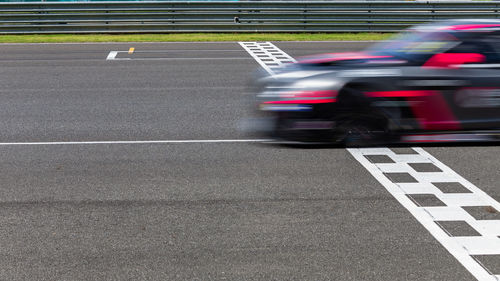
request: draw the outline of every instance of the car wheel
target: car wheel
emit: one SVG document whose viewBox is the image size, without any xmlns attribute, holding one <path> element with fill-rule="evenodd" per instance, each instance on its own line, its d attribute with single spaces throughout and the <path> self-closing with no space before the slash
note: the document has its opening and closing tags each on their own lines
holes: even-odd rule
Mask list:
<svg viewBox="0 0 500 281">
<path fill-rule="evenodd" d="M 377 118 L 370 118 L 366 117 L 364 118 L 352 119 L 341 122 L 337 128 L 337 135 L 336 142 L 344 145 L 348 147 L 355 147 L 383 144 L 387 139 L 388 133 L 386 127 L 386 123 L 383 119 Z"/>
</svg>

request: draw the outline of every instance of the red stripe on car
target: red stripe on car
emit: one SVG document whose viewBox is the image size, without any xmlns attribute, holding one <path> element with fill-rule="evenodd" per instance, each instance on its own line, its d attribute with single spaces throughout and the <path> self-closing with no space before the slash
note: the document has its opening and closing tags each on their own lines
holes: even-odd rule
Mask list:
<svg viewBox="0 0 500 281">
<path fill-rule="evenodd" d="M 387 91 L 369 92 L 365 92 L 365 94 L 369 97 L 415 97 L 426 96 L 430 94 L 433 94 L 428 91 L 414 90 L 403 90 L 399 91 Z"/>
<path fill-rule="evenodd" d="M 314 104 L 327 103 L 331 103 L 336 102 L 336 98 L 331 98 L 329 99 L 308 99 L 290 100 L 270 101 L 264 102 L 264 104 Z"/>
<path fill-rule="evenodd" d="M 460 125 L 444 98 L 439 91 L 427 90 L 405 90 L 401 91 L 391 91 L 369 92 L 364 93 L 369 97 L 374 97 L 379 98 L 383 97 L 388 98 L 405 98 L 409 101 L 410 107 L 415 117 L 419 123 L 422 129 L 429 130 L 456 130 L 460 129 Z"/>
<path fill-rule="evenodd" d="M 426 61 L 423 65 L 423 67 L 437 67 L 452 68 L 456 68 L 460 65 L 468 63 L 480 63 L 485 61 L 486 59 L 484 55 L 477 53 L 440 53 L 434 55 Z"/>
<path fill-rule="evenodd" d="M 440 28 L 442 30 L 465 30 L 478 29 L 487 28 L 500 27 L 500 24 L 468 24 L 464 25 L 458 25 L 448 26 Z"/>
</svg>

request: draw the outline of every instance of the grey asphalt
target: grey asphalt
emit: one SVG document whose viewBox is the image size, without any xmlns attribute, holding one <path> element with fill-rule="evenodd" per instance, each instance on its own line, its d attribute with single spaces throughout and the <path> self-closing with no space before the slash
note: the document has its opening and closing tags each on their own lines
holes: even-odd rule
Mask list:
<svg viewBox="0 0 500 281">
<path fill-rule="evenodd" d="M 176 144 L 120 144 L 0 146 L 0 280 L 473 280 L 472 276 L 344 149 L 296 149 L 247 143 L 180 143 Z M 171 43 L 0 45 L 0 115 L 0 142 L 241 139 L 249 137 L 237 129 L 240 120 L 248 115 L 250 95 L 245 87 L 258 64 L 234 42 L 222 43 Z M 425 147 L 425 149 L 498 200 L 498 146 L 441 147 Z M 323 52 L 353 51 L 365 47 L 366 43 L 311 43 L 281 42 L 275 44 L 293 57 Z M 117 57 L 131 60 L 105 61 L 109 51 L 126 51 L 131 47 L 136 48 L 134 54 L 120 53 Z"/>
</svg>

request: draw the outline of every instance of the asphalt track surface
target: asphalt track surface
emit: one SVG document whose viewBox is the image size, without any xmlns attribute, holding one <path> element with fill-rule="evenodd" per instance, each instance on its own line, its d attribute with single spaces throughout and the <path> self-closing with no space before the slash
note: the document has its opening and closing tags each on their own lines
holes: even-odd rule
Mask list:
<svg viewBox="0 0 500 281">
<path fill-rule="evenodd" d="M 474 280 L 473 276 L 428 233 L 345 149 L 305 149 L 243 143 L 180 143 L 0 145 L 0 280 Z M 250 137 L 237 129 L 241 119 L 248 116 L 251 97 L 246 88 L 252 72 L 260 66 L 235 42 L 224 43 L 10 44 L 0 45 L 0 143 L 91 141 L 204 140 L 246 139 Z M 498 201 L 500 197 L 499 146 L 439 146 L 423 148 Z M 276 46 L 294 57 L 323 52 L 353 51 L 364 47 L 368 43 L 344 42 L 277 42 Z M 109 51 L 125 51 L 116 57 L 131 59 L 106 61 Z M 132 54 L 126 53 L 131 47 L 136 48 Z"/>
</svg>

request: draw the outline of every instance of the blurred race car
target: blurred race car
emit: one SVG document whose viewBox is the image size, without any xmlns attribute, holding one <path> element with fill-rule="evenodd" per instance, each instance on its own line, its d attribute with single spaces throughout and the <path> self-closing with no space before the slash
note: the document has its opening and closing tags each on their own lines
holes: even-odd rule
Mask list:
<svg viewBox="0 0 500 281">
<path fill-rule="evenodd" d="M 324 54 L 306 57 L 281 69 L 277 74 L 258 79 L 255 83 L 258 111 L 266 117 L 265 134 L 279 142 L 324 143 L 340 143 L 348 145 L 365 145 L 396 142 L 500 141 L 500 20 L 456 20 L 429 24 L 413 27 L 392 40 L 376 44 L 362 52 Z"/>
</svg>

